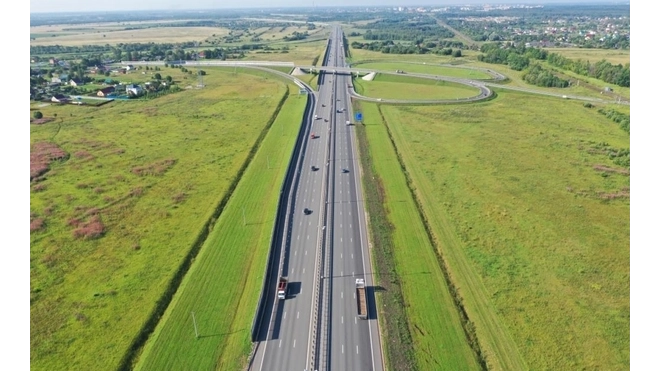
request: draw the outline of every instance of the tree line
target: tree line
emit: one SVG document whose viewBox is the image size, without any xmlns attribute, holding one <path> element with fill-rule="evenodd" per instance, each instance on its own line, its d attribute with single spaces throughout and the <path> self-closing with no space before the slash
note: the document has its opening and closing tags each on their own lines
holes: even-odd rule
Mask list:
<svg viewBox="0 0 660 371">
<path fill-rule="evenodd" d="M 383 41 L 376 41 L 369 43 L 364 43 L 356 41 L 351 43 L 351 47 L 355 49 L 363 49 L 373 51 L 379 51 L 386 54 L 423 54 L 432 53 L 440 55 L 451 55 L 455 57 L 461 57 L 462 55 L 461 49 L 464 45 L 463 43 L 454 41 L 446 41 L 442 40 L 435 42 L 430 42 L 418 45 L 412 44 L 406 45 L 389 40 Z M 454 47 L 458 49 L 453 49 Z"/>
<path fill-rule="evenodd" d="M 571 71 L 580 75 L 591 77 L 613 84 L 624 87 L 630 87 L 630 65 L 628 62 L 625 66 L 620 64 L 614 65 L 604 60 L 592 64 L 592 63 L 580 59 L 572 60 L 555 53 L 551 53 L 548 57 L 547 60 L 550 65 Z"/>
<path fill-rule="evenodd" d="M 604 60 L 595 63 L 591 63 L 580 59 L 576 60 L 569 59 L 556 53 L 550 53 L 543 49 L 508 43 L 490 43 L 482 45 L 480 50 L 483 54 L 478 55 L 477 59 L 482 62 L 507 65 L 512 69 L 518 71 L 526 70 L 523 79 L 528 82 L 537 86 L 556 87 L 567 87 L 569 82 L 555 76 L 539 64 L 530 67 L 533 60 L 545 60 L 549 65 L 571 71 L 577 74 L 598 79 L 605 82 L 625 87 L 630 87 L 630 65 L 614 65 Z"/>
</svg>

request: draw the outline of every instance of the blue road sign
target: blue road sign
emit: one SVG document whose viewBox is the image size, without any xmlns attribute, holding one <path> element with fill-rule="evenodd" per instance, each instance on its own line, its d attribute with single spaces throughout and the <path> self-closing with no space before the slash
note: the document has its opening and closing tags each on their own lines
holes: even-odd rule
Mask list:
<svg viewBox="0 0 660 371">
<path fill-rule="evenodd" d="M 361 121 L 362 119 L 362 114 L 361 112 L 357 112 L 355 115 L 355 120 L 357 121 Z"/>
</svg>

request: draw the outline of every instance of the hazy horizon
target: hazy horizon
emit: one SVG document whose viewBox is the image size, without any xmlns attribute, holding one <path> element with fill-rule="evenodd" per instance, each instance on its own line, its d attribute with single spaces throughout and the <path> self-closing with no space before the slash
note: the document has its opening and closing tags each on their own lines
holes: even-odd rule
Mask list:
<svg viewBox="0 0 660 371">
<path fill-rule="evenodd" d="M 124 11 L 183 11 L 237 9 L 249 9 L 262 8 L 266 9 L 279 8 L 341 7 L 389 7 L 400 6 L 404 7 L 423 6 L 433 6 L 437 7 L 463 5 L 524 5 L 579 4 L 631 4 L 627 1 L 582 0 L 578 1 L 564 0 L 530 0 L 526 1 L 502 0 L 492 2 L 486 1 L 465 1 L 453 0 L 437 1 L 423 0 L 417 1 L 395 0 L 361 0 L 357 2 L 353 0 L 249 0 L 235 1 L 231 0 L 220 4 L 212 0 L 192 0 L 184 2 L 169 0 L 143 0 L 138 2 L 131 0 L 116 0 L 111 3 L 103 2 L 81 2 L 77 0 L 60 0 L 56 2 L 48 0 L 30 0 L 30 13 L 74 13 Z"/>
</svg>

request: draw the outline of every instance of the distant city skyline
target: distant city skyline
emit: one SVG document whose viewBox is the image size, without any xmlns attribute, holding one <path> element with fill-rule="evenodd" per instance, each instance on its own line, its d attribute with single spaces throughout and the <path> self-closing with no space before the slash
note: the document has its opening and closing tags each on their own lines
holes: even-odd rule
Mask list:
<svg viewBox="0 0 660 371">
<path fill-rule="evenodd" d="M 126 11 L 153 10 L 200 10 L 223 9 L 297 7 L 351 7 L 358 6 L 381 7 L 394 7 L 433 6 L 437 7 L 463 5 L 472 5 L 525 4 L 530 5 L 553 4 L 629 4 L 629 1 L 579 0 L 532 0 L 522 1 L 510 0 L 488 1 L 479 0 L 475 1 L 445 0 L 420 0 L 416 1 L 404 0 L 273 0 L 229 0 L 221 3 L 214 0 L 190 0 L 185 2 L 172 0 L 115 0 L 111 2 L 85 2 L 78 0 L 30 0 L 30 13 L 73 12 Z"/>
</svg>

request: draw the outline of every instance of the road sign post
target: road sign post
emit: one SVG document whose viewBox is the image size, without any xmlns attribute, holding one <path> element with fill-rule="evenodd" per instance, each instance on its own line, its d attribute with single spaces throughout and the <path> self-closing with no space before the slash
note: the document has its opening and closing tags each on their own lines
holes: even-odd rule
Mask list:
<svg viewBox="0 0 660 371">
<path fill-rule="evenodd" d="M 362 113 L 360 112 L 356 112 L 355 115 L 355 120 L 358 121 L 362 121 Z"/>
</svg>

